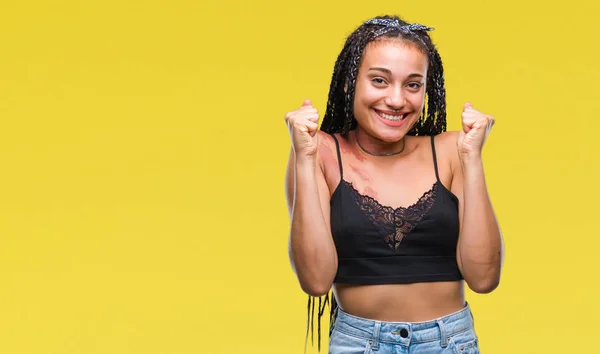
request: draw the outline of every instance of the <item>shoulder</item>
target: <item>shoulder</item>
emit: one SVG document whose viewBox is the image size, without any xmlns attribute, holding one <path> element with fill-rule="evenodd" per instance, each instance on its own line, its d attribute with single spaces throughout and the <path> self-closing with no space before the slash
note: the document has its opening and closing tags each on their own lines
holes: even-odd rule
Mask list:
<svg viewBox="0 0 600 354">
<path fill-rule="evenodd" d="M 450 165 L 451 171 L 455 171 L 459 166 L 460 162 L 458 153 L 457 142 L 459 131 L 449 131 L 438 134 L 434 138 L 435 144 L 436 154 L 439 160 L 448 165 Z"/>
<path fill-rule="evenodd" d="M 331 134 L 319 130 L 317 131 L 318 147 L 318 162 L 327 184 L 330 190 L 330 194 L 335 189 L 341 177 L 337 150 L 336 141 Z M 336 135 L 338 142 L 342 141 L 342 145 L 344 140 L 340 135 Z"/>
<path fill-rule="evenodd" d="M 321 167 L 324 171 L 327 165 L 332 163 L 333 158 L 337 160 L 336 155 L 337 157 L 336 148 L 336 143 L 333 136 L 330 134 L 320 130 L 317 131 L 318 147 L 318 159 Z"/>
<path fill-rule="evenodd" d="M 436 144 L 436 148 L 440 144 L 440 147 L 445 148 L 450 147 L 447 145 L 452 145 L 455 149 L 456 145 L 456 141 L 458 137 L 458 131 L 448 131 L 439 134 L 434 137 Z"/>
<path fill-rule="evenodd" d="M 332 135 L 321 130 L 317 130 L 317 136 L 319 143 L 319 149 L 322 146 L 328 147 L 335 146 L 335 143 Z"/>
<path fill-rule="evenodd" d="M 433 136 L 433 140 L 435 145 L 436 154 L 443 154 L 441 155 L 451 154 L 458 150 L 456 144 L 458 136 L 458 131 L 447 131 Z M 432 136 L 418 136 L 414 137 L 418 144 L 424 147 L 427 145 L 431 149 L 431 144 Z"/>
<path fill-rule="evenodd" d="M 436 152 L 438 152 L 445 155 L 452 156 L 456 155 L 458 158 L 457 142 L 459 131 L 448 131 L 439 134 L 434 137 Z"/>
<path fill-rule="evenodd" d="M 318 153 L 322 159 L 324 155 L 328 155 L 332 152 L 336 152 L 336 143 L 333 136 L 330 134 L 320 130 L 317 131 L 318 147 Z"/>
</svg>

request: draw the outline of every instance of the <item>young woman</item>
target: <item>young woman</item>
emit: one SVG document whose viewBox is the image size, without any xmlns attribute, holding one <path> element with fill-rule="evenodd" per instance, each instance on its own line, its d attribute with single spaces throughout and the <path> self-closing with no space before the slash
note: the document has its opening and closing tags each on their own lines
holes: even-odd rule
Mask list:
<svg viewBox="0 0 600 354">
<path fill-rule="evenodd" d="M 301 287 L 309 296 L 309 309 L 312 298 L 327 295 L 333 287 L 329 353 L 479 353 L 471 310 L 465 300 L 464 284 L 477 293 L 489 293 L 499 285 L 503 256 L 503 241 L 487 191 L 482 160 L 482 148 L 495 120 L 466 103 L 462 110 L 462 131 L 446 132 L 446 108 L 444 78 L 441 58 L 428 33 L 432 28 L 417 24 L 410 24 L 395 16 L 381 16 L 366 21 L 349 36 L 335 64 L 326 111 L 319 131 L 318 126 L 319 114 L 308 99 L 299 109 L 285 115 L 292 142 L 286 180 L 288 206 L 291 219 L 289 256 Z M 323 314 L 324 304 L 319 307 L 319 315 Z"/>
</svg>

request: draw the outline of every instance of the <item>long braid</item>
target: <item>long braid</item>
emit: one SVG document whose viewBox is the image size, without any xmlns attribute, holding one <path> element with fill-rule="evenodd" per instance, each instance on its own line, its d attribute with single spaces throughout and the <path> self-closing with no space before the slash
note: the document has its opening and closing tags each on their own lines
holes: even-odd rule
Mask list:
<svg viewBox="0 0 600 354">
<path fill-rule="evenodd" d="M 372 33 L 371 36 L 358 37 L 356 45 L 352 49 L 349 54 L 350 55 L 349 66 L 346 76 L 346 90 L 344 103 L 344 119 L 343 130 L 340 132 L 345 135 L 351 130 L 355 128 L 357 123 L 353 114 L 353 105 L 356 85 L 356 81 L 358 74 L 358 70 L 362 56 L 367 44 L 372 40 Z"/>
<path fill-rule="evenodd" d="M 427 114 L 424 121 L 420 120 L 420 124 L 416 125 L 414 131 L 410 132 L 416 135 L 433 135 L 438 134 L 446 130 L 446 97 L 445 88 L 443 67 L 440 55 L 428 35 L 424 35 L 422 39 L 423 43 L 427 48 L 429 64 L 427 83 Z"/>
</svg>

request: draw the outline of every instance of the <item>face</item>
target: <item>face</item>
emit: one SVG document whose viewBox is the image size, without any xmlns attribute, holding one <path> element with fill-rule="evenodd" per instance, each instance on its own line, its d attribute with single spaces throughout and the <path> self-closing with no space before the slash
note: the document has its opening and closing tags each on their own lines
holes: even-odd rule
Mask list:
<svg viewBox="0 0 600 354">
<path fill-rule="evenodd" d="M 427 76 L 428 58 L 415 45 L 399 40 L 391 40 L 386 39 L 374 41 L 368 44 L 363 55 L 363 59 L 358 71 L 356 83 L 353 109 L 355 117 L 360 128 L 375 139 L 390 143 L 396 142 L 403 138 L 418 120 L 422 112 L 426 89 L 425 85 Z"/>
</svg>

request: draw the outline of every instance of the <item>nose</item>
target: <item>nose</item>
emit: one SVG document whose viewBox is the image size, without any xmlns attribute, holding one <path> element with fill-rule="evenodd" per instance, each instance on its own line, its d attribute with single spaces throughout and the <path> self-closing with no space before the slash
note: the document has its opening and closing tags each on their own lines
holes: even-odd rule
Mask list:
<svg viewBox="0 0 600 354">
<path fill-rule="evenodd" d="M 390 88 L 389 93 L 384 101 L 389 107 L 395 109 L 399 109 L 403 107 L 405 105 L 406 101 L 405 96 L 402 90 L 402 87 L 396 86 Z"/>
</svg>

